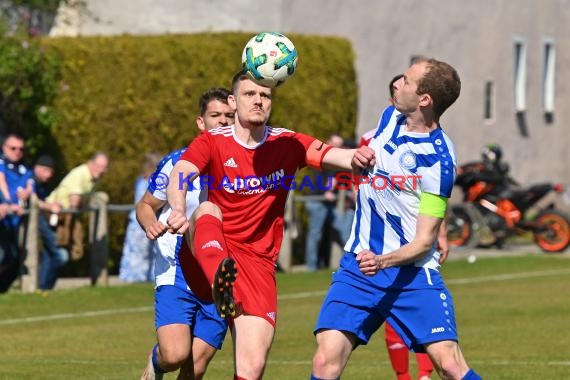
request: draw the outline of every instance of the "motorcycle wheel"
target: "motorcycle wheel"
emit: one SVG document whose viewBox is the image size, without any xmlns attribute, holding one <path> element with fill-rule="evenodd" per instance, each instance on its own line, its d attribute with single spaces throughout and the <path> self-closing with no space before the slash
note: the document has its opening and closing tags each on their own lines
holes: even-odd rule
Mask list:
<svg viewBox="0 0 570 380">
<path fill-rule="evenodd" d="M 458 247 L 467 246 L 473 240 L 474 234 L 473 223 L 467 212 L 462 207 L 452 206 L 447 217 L 447 233 L 448 243 L 453 247 Z"/>
<path fill-rule="evenodd" d="M 539 231 L 534 233 L 534 241 L 543 251 L 551 253 L 560 252 L 566 249 L 570 244 L 570 218 L 565 214 L 556 210 L 547 210 L 542 212 L 536 217 L 535 221 L 538 225 Z"/>
</svg>

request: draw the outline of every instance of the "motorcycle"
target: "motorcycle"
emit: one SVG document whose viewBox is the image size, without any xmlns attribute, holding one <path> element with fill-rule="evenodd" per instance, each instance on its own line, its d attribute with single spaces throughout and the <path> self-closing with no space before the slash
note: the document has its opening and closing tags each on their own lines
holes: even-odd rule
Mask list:
<svg viewBox="0 0 570 380">
<path fill-rule="evenodd" d="M 503 163 L 491 163 L 483 161 L 468 163 L 459 167 L 455 185 L 463 190 L 463 203 L 449 207 L 447 218 L 449 245 L 457 247 L 489 247 L 494 245 L 501 249 L 507 237 L 528 233 L 532 233 L 534 241 L 543 251 L 551 253 L 564 251 L 570 244 L 570 217 L 557 208 L 551 203 L 537 212 L 536 203 L 553 191 L 559 194 L 565 190 L 561 184 L 543 183 L 521 188 L 508 174 L 508 166 Z"/>
</svg>

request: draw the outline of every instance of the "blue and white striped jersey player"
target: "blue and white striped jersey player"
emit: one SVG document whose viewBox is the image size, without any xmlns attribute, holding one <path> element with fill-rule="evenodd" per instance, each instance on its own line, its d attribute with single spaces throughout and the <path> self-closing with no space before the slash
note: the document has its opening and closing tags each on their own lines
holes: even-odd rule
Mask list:
<svg viewBox="0 0 570 380">
<path fill-rule="evenodd" d="M 409 347 L 421 352 L 427 351 L 441 379 L 481 379 L 466 363 L 459 346 L 452 299 L 438 271 L 439 254 L 435 248 L 440 225 L 444 216 L 455 178 L 456 160 L 453 144 L 438 124 L 440 116 L 459 96 L 461 84 L 457 72 L 448 64 L 432 59 L 424 59 L 414 63 L 394 85 L 394 105 L 387 108 L 383 113 L 376 133 L 368 147 L 374 151 L 375 162 L 360 176 L 356 210 L 351 236 L 345 247 L 346 253 L 342 259 L 322 306 L 315 328 L 317 347 L 313 360 L 312 379 L 339 379 L 353 349 L 368 342 L 372 335 L 387 319 Z"/>
<path fill-rule="evenodd" d="M 162 379 L 164 373 L 181 369 L 177 379 L 202 379 L 208 364 L 222 344 L 227 330 L 227 322 L 219 316 L 213 302 L 203 302 L 188 286 L 181 269 L 181 250 L 188 246 L 183 244 L 184 236 L 167 232 L 167 220 L 171 212 L 166 196 L 167 180 L 175 164 L 187 148 L 183 148 L 164 157 L 159 164 L 156 171 L 150 178 L 148 189 L 136 207 L 138 221 L 149 239 L 156 240 L 155 260 L 155 324 L 158 342 L 150 353 L 142 380 Z M 199 101 L 200 113 L 196 120 L 199 129 L 204 130 L 234 124 L 234 110 L 228 105 L 227 98 L 230 92 L 222 88 L 213 88 L 202 94 Z M 191 215 L 205 196 L 200 190 L 200 179 L 196 178 L 193 184 L 193 190 L 186 193 L 187 215 Z M 188 259 L 193 255 L 182 255 Z"/>
</svg>

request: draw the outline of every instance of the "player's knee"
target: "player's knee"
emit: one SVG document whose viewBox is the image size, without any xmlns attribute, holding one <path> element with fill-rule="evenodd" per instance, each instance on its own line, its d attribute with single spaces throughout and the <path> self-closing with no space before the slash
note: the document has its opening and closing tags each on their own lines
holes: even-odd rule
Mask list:
<svg viewBox="0 0 570 380">
<path fill-rule="evenodd" d="M 194 370 L 195 380 L 199 380 L 203 377 L 205 373 L 210 360 L 209 361 L 209 358 L 202 357 L 198 357 L 200 358 L 195 358 L 194 363 Z"/>
<path fill-rule="evenodd" d="M 246 373 L 244 377 L 248 379 L 257 379 L 262 377 L 265 367 L 266 361 L 264 356 L 251 356 L 247 362 L 247 368 L 244 369 Z"/>
<path fill-rule="evenodd" d="M 426 346 L 426 347 L 433 363 L 436 367 L 441 378 L 446 380 L 461 379 L 463 375 L 469 370 L 466 362 L 457 343 L 453 341 L 442 341 Z"/>
<path fill-rule="evenodd" d="M 209 201 L 204 201 L 206 202 L 201 203 L 195 211 L 194 213 L 195 219 L 197 219 L 202 216 L 205 215 L 211 215 L 221 220 L 222 220 L 222 213 L 219 207 L 213 203 Z"/>
<path fill-rule="evenodd" d="M 460 380 L 462 377 L 463 370 L 459 362 L 453 357 L 445 357 L 439 359 L 437 365 L 439 368 L 439 374 L 442 379 L 456 380 Z"/>
<path fill-rule="evenodd" d="M 202 379 L 206 371 L 207 367 L 207 363 L 203 363 L 198 362 L 194 363 L 194 375 L 196 380 L 198 380 Z"/>
<path fill-rule="evenodd" d="M 167 368 L 178 368 L 182 366 L 186 361 L 188 359 L 189 353 L 179 349 L 175 347 L 161 347 L 160 351 L 161 355 L 161 360 Z"/>
<path fill-rule="evenodd" d="M 315 376 L 320 377 L 326 376 L 326 378 L 337 378 L 339 375 L 340 377 L 341 369 L 340 365 L 338 361 L 332 360 L 323 352 L 317 350 L 313 358 L 313 368 L 312 372 Z"/>
</svg>

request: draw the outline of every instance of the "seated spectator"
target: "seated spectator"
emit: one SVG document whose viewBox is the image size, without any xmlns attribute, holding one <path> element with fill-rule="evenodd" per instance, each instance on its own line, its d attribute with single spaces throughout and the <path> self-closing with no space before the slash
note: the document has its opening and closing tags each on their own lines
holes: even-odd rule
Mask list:
<svg viewBox="0 0 570 380">
<path fill-rule="evenodd" d="M 38 205 L 41 211 L 38 218 L 38 229 L 42 242 L 41 260 L 39 270 L 39 289 L 45 291 L 53 289 L 57 280 L 60 268 L 69 260 L 69 254 L 66 249 L 57 245 L 56 228 L 58 215 L 61 210 L 61 205 L 56 202 L 48 202 L 45 200 L 50 191 L 49 186 L 49 182 L 53 178 L 55 166 L 53 158 L 47 155 L 39 156 L 33 169 L 34 191 L 38 198 Z"/>
<path fill-rule="evenodd" d="M 59 203 L 63 209 L 79 209 L 87 206 L 90 198 L 94 192 L 99 181 L 108 168 L 109 160 L 106 154 L 99 152 L 91 157 L 87 162 L 78 166 L 73 169 L 64 177 L 60 183 L 46 199 L 47 202 L 55 203 Z M 79 260 L 83 255 L 83 230 L 75 214 L 64 214 L 59 219 L 57 233 L 58 245 L 67 249 L 70 254 L 72 260 Z"/>
</svg>

